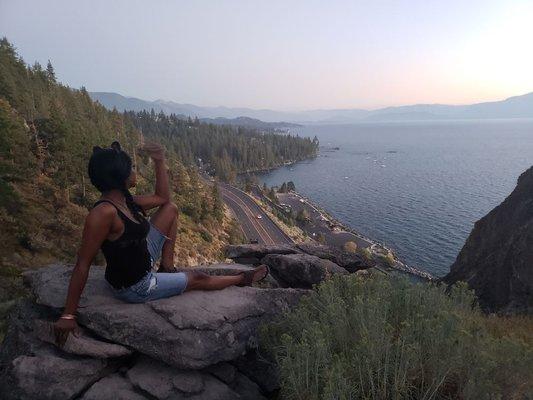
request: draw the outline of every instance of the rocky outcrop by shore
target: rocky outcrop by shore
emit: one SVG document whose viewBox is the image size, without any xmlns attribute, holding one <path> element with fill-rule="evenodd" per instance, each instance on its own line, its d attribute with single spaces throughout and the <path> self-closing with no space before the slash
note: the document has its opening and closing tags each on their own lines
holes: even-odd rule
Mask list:
<svg viewBox="0 0 533 400">
<path fill-rule="evenodd" d="M 490 312 L 517 313 L 533 314 L 533 166 L 520 176 L 515 190 L 498 206 L 477 222 L 451 269 L 450 273 L 443 278 L 444 282 L 452 284 L 458 281 L 465 281 L 475 292 L 483 309 Z"/>
<path fill-rule="evenodd" d="M 239 245 L 227 246 L 226 251 L 226 257 L 231 259 L 238 263 L 251 264 L 258 264 L 263 263 L 270 266 L 265 258 L 268 255 L 275 255 L 306 254 L 324 260 L 328 260 L 340 267 L 349 272 L 355 272 L 373 267 L 376 263 L 363 257 L 361 254 L 348 252 L 331 246 L 308 243 L 301 243 L 293 245 L 253 245 L 249 244 Z"/>
<path fill-rule="evenodd" d="M 347 274 L 348 272 L 344 269 L 331 261 L 307 254 L 268 254 L 261 261 L 271 268 L 271 273 L 277 281 L 283 287 L 295 287 L 307 289 L 311 289 L 315 285 L 321 282 L 333 274 Z"/>
<path fill-rule="evenodd" d="M 279 387 L 276 365 L 259 356 L 257 330 L 258 326 L 296 305 L 312 285 L 334 274 L 348 274 L 347 270 L 330 260 L 305 253 L 295 248 L 268 248 L 259 244 L 228 248 L 228 255 L 263 261 L 270 266 L 272 276 L 260 287 L 232 287 L 217 291 L 193 291 L 174 297 L 141 304 L 128 304 L 114 298 L 104 280 L 104 268 L 93 266 L 78 309 L 78 320 L 82 330 L 78 336 L 70 335 L 64 347 L 55 346 L 51 324 L 59 315 L 64 304 L 72 266 L 52 265 L 27 273 L 25 279 L 34 297 L 20 302 L 10 314 L 8 331 L 0 351 L 0 399 L 183 399 L 258 399 L 270 397 Z M 220 264 L 195 268 L 211 274 L 235 274 L 252 267 L 240 264 Z"/>
</svg>

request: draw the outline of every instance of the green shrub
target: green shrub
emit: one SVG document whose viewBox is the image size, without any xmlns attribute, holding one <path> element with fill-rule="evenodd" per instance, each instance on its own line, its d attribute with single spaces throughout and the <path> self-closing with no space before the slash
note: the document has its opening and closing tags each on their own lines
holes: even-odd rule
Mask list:
<svg viewBox="0 0 533 400">
<path fill-rule="evenodd" d="M 232 218 L 229 225 L 227 230 L 228 234 L 228 243 L 234 245 L 243 244 L 247 242 L 242 230 L 242 229 L 238 223 L 238 222 L 233 219 Z"/>
<path fill-rule="evenodd" d="M 533 375 L 531 368 L 533 361 L 531 342 L 511 335 L 494 335 L 487 325 L 488 319 L 473 306 L 475 296 L 463 286 L 456 286 L 448 296 L 443 288 L 425 284 L 411 284 L 406 280 L 376 276 L 369 279 L 353 276 L 345 278 L 337 276 L 317 287 L 315 292 L 303 299 L 299 305 L 280 320 L 261 327 L 262 349 L 277 361 L 281 375 L 281 397 L 289 399 L 477 399 L 523 398 L 532 389 Z"/>
<path fill-rule="evenodd" d="M 365 258 L 367 260 L 372 260 L 372 253 L 370 249 L 366 247 L 364 248 L 358 249 L 359 254 Z"/>
<path fill-rule="evenodd" d="M 390 267 L 394 266 L 395 262 L 395 259 L 393 254 L 391 254 L 393 253 L 389 251 L 385 254 L 380 254 L 379 257 L 383 264 L 389 267 Z"/>
<path fill-rule="evenodd" d="M 20 199 L 16 192 L 12 189 L 14 188 L 0 176 L 0 207 L 3 207 L 11 213 L 17 213 L 20 208 Z"/>
<path fill-rule="evenodd" d="M 209 232 L 206 230 L 201 230 L 200 233 L 200 235 L 204 241 L 210 243 L 213 241 L 213 237 L 210 232 Z"/>
</svg>

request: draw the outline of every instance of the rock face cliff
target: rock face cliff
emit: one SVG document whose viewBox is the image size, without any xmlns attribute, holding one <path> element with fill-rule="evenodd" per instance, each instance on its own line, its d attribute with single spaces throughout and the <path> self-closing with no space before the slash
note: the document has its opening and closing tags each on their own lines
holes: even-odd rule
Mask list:
<svg viewBox="0 0 533 400">
<path fill-rule="evenodd" d="M 449 284 L 464 280 L 475 292 L 483 309 L 490 312 L 533 314 L 533 166 L 519 177 L 515 190 L 498 206 L 477 222 L 451 269 L 450 273 L 442 279 Z"/>
<path fill-rule="evenodd" d="M 64 303 L 72 267 L 59 264 L 28 272 L 25 277 L 33 296 L 17 305 L 10 315 L 8 332 L 0 348 L 0 399 L 44 399 L 125 400 L 136 399 L 259 400 L 274 396 L 279 386 L 279 377 L 274 363 L 259 355 L 257 329 L 260 324 L 281 314 L 297 304 L 313 285 L 332 275 L 349 273 L 345 266 L 355 270 L 368 268 L 359 258 L 319 247 L 310 247 L 308 251 L 321 252 L 322 258 L 291 247 L 249 245 L 229 247 L 228 257 L 246 259 L 253 263 L 260 259 L 270 262 L 271 274 L 259 287 L 231 287 L 218 291 L 191 291 L 178 296 L 140 304 L 128 304 L 114 298 L 104 280 L 104 268 L 93 266 L 78 309 L 78 322 L 82 329 L 79 336 L 70 335 L 63 349 L 55 346 L 50 323 L 57 319 Z M 215 275 L 235 274 L 250 269 L 249 265 L 235 263 L 196 267 L 200 271 Z M 345 267 L 328 260 L 334 256 Z M 291 276 L 299 276 L 295 282 Z"/>
</svg>

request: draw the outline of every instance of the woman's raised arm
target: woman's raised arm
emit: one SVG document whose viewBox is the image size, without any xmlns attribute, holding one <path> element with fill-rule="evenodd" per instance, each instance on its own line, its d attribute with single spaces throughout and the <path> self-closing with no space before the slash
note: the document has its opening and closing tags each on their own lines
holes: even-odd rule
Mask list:
<svg viewBox="0 0 533 400">
<path fill-rule="evenodd" d="M 170 201 L 170 194 L 169 179 L 166 165 L 165 163 L 164 148 L 157 143 L 148 142 L 143 145 L 141 151 L 146 151 L 154 163 L 156 184 L 155 182 L 155 193 L 151 195 L 139 195 L 133 196 L 134 201 L 145 210 L 157 207 Z"/>
</svg>

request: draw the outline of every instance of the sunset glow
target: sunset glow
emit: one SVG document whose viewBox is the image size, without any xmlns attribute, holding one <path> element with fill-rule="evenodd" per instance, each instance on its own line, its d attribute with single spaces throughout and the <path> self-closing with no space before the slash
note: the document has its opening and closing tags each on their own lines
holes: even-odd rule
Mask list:
<svg viewBox="0 0 533 400">
<path fill-rule="evenodd" d="M 150 8 L 137 1 L 95 2 L 56 1 L 50 4 L 39 2 L 0 2 L 0 35 L 4 35 L 18 47 L 26 60 L 44 63 L 50 58 L 62 80 L 75 88 L 84 85 L 94 91 L 110 91 L 151 100 L 160 98 L 185 103 L 293 110 L 320 108 L 367 108 L 416 103 L 437 103 L 460 104 L 496 100 L 533 91 L 533 52 L 530 47 L 533 34 L 533 6 L 530 1 L 412 1 L 359 2 L 349 1 L 315 2 L 250 2 L 246 1 L 216 2 L 211 1 L 183 2 L 153 1 Z"/>
</svg>

